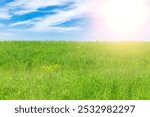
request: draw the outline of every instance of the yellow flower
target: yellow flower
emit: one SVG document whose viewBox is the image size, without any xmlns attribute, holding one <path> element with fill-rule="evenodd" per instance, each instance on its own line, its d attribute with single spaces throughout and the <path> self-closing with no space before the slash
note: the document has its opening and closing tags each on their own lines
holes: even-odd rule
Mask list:
<svg viewBox="0 0 150 117">
<path fill-rule="evenodd" d="M 53 64 L 55 65 L 46 65 L 42 66 L 42 71 L 46 72 L 47 73 L 51 74 L 55 72 L 59 69 L 60 66 L 57 64 Z"/>
</svg>

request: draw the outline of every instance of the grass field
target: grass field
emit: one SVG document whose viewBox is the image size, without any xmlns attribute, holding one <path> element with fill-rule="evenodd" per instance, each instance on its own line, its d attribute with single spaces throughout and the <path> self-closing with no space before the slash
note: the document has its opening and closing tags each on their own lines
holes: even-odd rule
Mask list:
<svg viewBox="0 0 150 117">
<path fill-rule="evenodd" d="M 0 42 L 0 99 L 107 99 L 150 99 L 150 43 L 142 42 L 19 42 Z"/>
</svg>

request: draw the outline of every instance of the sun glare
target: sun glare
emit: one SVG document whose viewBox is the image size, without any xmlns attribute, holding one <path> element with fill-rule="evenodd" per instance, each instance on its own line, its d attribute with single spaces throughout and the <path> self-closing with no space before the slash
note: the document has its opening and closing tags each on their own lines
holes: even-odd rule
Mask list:
<svg viewBox="0 0 150 117">
<path fill-rule="evenodd" d="M 138 31 L 144 26 L 148 16 L 148 7 L 146 1 L 147 0 L 102 0 L 104 1 L 100 0 L 101 1 L 97 7 L 96 11 L 98 16 L 96 17 L 97 21 L 97 22 L 103 20 L 107 28 L 112 31 L 121 34 L 127 34 L 134 33 Z"/>
</svg>

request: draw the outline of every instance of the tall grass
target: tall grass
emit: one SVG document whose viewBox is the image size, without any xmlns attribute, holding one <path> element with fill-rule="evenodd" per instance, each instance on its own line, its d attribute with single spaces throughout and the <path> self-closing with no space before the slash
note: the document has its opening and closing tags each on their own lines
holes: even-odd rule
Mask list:
<svg viewBox="0 0 150 117">
<path fill-rule="evenodd" d="M 111 42 L 45 42 L 21 42 L 17 41 L 15 42 L 0 42 L 0 99 L 150 99 L 150 43 L 142 42 Z"/>
</svg>

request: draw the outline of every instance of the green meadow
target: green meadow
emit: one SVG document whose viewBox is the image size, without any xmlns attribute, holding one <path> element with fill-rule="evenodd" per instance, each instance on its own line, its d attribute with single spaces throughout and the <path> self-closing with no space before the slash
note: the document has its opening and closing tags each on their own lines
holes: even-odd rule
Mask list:
<svg viewBox="0 0 150 117">
<path fill-rule="evenodd" d="M 114 100 L 145 99 L 150 99 L 150 43 L 146 42 L 52 42 L 48 41 L 42 42 L 36 42 L 32 41 L 28 42 L 20 41 L 5 41 L 0 43 L 0 100 L 21 99 L 36 99 L 34 100 L 41 99 L 66 99 L 70 100 L 75 99 L 93 99 L 100 100 L 98 99 L 106 100 L 110 99 Z"/>
</svg>

